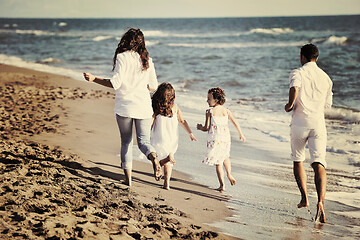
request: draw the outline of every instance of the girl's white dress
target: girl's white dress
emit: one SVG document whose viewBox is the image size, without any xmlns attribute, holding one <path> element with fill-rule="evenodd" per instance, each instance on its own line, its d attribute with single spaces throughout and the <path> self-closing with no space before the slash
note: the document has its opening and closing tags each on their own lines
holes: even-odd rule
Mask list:
<svg viewBox="0 0 360 240">
<path fill-rule="evenodd" d="M 203 162 L 210 165 L 214 165 L 223 164 L 224 160 L 230 157 L 230 153 L 231 139 L 228 123 L 228 116 L 213 116 L 212 109 L 209 109 L 211 115 L 210 120 L 210 127 L 208 131 L 207 148 L 207 155 Z"/>
<path fill-rule="evenodd" d="M 153 125 L 151 132 L 151 144 L 155 149 L 159 160 L 166 158 L 170 153 L 174 154 L 177 150 L 178 146 L 179 133 L 178 132 L 178 124 L 177 111 L 175 112 L 173 107 L 173 117 L 166 117 L 159 114 L 156 116 Z"/>
</svg>

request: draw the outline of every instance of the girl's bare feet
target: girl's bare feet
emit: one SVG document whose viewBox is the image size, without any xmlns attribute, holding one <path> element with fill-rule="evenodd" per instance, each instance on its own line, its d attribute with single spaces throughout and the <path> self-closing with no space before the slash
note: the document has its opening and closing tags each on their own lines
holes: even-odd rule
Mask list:
<svg viewBox="0 0 360 240">
<path fill-rule="evenodd" d="M 216 189 L 216 190 L 220 192 L 224 192 L 225 191 L 225 187 L 221 187 L 220 185 L 220 187 Z"/>
<path fill-rule="evenodd" d="M 317 208 L 317 212 L 315 218 L 315 222 L 325 223 L 325 213 L 323 203 L 319 202 L 318 203 Z"/>
<path fill-rule="evenodd" d="M 236 181 L 232 175 L 228 177 L 229 181 L 230 181 L 231 185 L 235 185 L 236 183 Z"/>
<path fill-rule="evenodd" d="M 174 154 L 172 153 L 170 153 L 168 157 L 169 157 L 169 161 L 174 165 L 176 164 L 176 162 L 174 158 Z"/>
<path fill-rule="evenodd" d="M 300 202 L 297 206 L 299 209 L 305 207 L 309 207 L 309 203 L 307 198 L 305 197 L 303 197 Z"/>
<path fill-rule="evenodd" d="M 164 184 L 163 189 L 168 190 L 170 190 L 170 187 L 169 186 L 165 186 Z"/>
</svg>

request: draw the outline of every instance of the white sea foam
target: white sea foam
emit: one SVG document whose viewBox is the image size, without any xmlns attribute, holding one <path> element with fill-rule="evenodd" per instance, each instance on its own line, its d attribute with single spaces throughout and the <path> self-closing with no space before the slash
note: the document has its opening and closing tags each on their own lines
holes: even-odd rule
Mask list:
<svg viewBox="0 0 360 240">
<path fill-rule="evenodd" d="M 111 39 L 114 37 L 112 36 L 106 35 L 104 36 L 98 36 L 92 39 L 92 40 L 97 42 L 100 41 Z"/>
<path fill-rule="evenodd" d="M 336 201 L 344 204 L 350 206 L 357 208 L 360 206 L 360 190 L 356 190 L 352 192 L 327 192 L 326 194 L 326 198 L 327 200 Z"/>
<path fill-rule="evenodd" d="M 39 36 L 48 35 L 55 35 L 55 33 L 46 31 L 38 30 L 19 30 L 19 29 L 14 31 L 18 34 L 27 34 Z"/>
<path fill-rule="evenodd" d="M 273 28 L 267 29 L 261 28 L 251 29 L 250 33 L 254 33 L 267 34 L 276 35 L 292 33 L 295 32 L 290 28 Z"/>
<path fill-rule="evenodd" d="M 347 37 L 343 36 L 344 37 L 330 36 L 324 43 L 324 44 L 333 45 L 341 45 L 346 43 L 347 39 Z"/>
<path fill-rule="evenodd" d="M 61 63 L 62 61 L 58 59 L 49 57 L 50 58 L 41 59 L 43 60 L 36 61 L 36 63 L 43 63 L 47 64 L 52 63 Z"/>
<path fill-rule="evenodd" d="M 24 60 L 18 57 L 13 56 L 9 56 L 1 54 L 0 55 L 0 63 L 11 65 L 19 67 L 27 68 L 35 70 L 61 75 L 71 77 L 78 80 L 82 80 L 83 79 L 82 74 L 81 72 L 78 72 L 71 70 L 63 68 L 50 66 L 48 65 L 37 63 Z"/>
<path fill-rule="evenodd" d="M 67 23 L 65 22 L 60 22 L 58 25 L 61 27 L 67 26 Z"/>
<path fill-rule="evenodd" d="M 151 41 L 147 40 L 146 42 L 146 46 L 151 46 L 160 44 L 160 41 Z"/>
<path fill-rule="evenodd" d="M 345 108 L 341 108 L 334 107 L 327 109 L 325 111 L 325 116 L 327 119 L 331 119 L 340 120 L 352 123 L 360 123 L 360 112 L 355 111 L 355 110 Z"/>
</svg>

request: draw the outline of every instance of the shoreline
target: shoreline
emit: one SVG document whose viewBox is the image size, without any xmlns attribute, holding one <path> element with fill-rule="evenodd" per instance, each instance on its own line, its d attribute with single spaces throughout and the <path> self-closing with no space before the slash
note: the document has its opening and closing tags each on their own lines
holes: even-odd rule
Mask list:
<svg viewBox="0 0 360 240">
<path fill-rule="evenodd" d="M 0 79 L 2 88 L 6 84 L 17 93 L 25 94 L 32 102 L 26 108 L 21 106 L 12 110 L 13 115 L 9 120 L 17 123 L 17 129 L 4 127 L 1 132 L 2 139 L 12 146 L 8 151 L 21 162 L 30 163 L 34 154 L 26 155 L 13 153 L 16 149 L 30 149 L 29 151 L 41 151 L 44 159 L 34 159 L 38 161 L 53 162 L 48 164 L 58 164 L 57 156 L 67 163 L 56 168 L 70 168 L 70 175 L 62 174 L 70 181 L 80 174 L 87 180 L 91 179 L 101 183 L 99 187 L 103 190 L 102 182 L 107 186 L 111 186 L 113 192 L 118 188 L 140 205 L 147 206 L 157 206 L 162 214 L 174 216 L 178 222 L 176 232 L 178 238 L 184 237 L 191 233 L 194 238 L 208 237 L 218 239 L 236 239 L 213 231 L 220 231 L 205 224 L 223 220 L 233 214 L 226 206 L 226 202 L 230 199 L 226 195 L 218 193 L 204 185 L 191 181 L 189 176 L 174 170 L 171 191 L 161 189 L 162 181 L 157 182 L 153 179 L 151 164 L 138 161 L 134 162 L 133 176 L 134 186 L 129 190 L 122 184 L 123 174 L 119 166 L 120 161 L 118 156 L 120 139 L 113 111 L 114 97 L 113 90 L 67 77 L 16 67 L 0 64 Z M 23 209 L 18 214 L 14 209 L 19 209 L 17 204 L 6 205 L 11 197 L 15 197 L 12 190 L 2 196 L 1 205 L 7 214 L 3 218 L 8 220 L 15 216 L 23 216 L 17 224 L 5 221 L 9 226 L 0 225 L 7 234 L 14 234 L 11 227 L 29 222 L 22 234 L 31 235 L 30 229 L 34 228 L 30 223 L 34 218 L 34 213 Z M 134 234 L 129 229 L 135 226 L 145 233 L 141 236 L 152 237 L 172 236 L 176 231 L 169 231 L 160 218 L 148 224 L 158 224 L 149 231 L 149 226 L 125 220 L 127 227 L 121 234 Z M 52 231 L 46 232 L 46 218 L 41 221 L 44 235 L 51 237 L 50 233 L 57 235 Z M 105 236 L 109 233 L 109 229 L 98 227 L 98 231 Z M 87 228 L 82 227 L 82 234 L 89 236 L 91 227 Z M 144 215 L 149 214 L 146 207 L 139 212 Z M 29 111 L 30 107 L 38 107 L 43 110 Z M 41 200 L 46 194 L 41 194 L 38 202 L 41 206 Z M 5 98 L 15 98 L 11 92 Z M 60 219 L 62 215 L 58 213 L 53 218 Z M 49 150 L 62 152 L 55 155 Z M 7 185 L 11 190 L 16 187 Z M 45 168 L 40 164 L 41 172 Z M 49 209 L 58 209 L 56 205 Z M 3 113 L 9 111 L 4 107 Z M 23 176 L 23 180 L 31 176 Z M 9 154 L 2 158 L 8 159 Z M 112 218 L 111 213 L 106 217 Z M 59 227 L 57 234 L 61 232 Z M 25 195 L 30 198 L 34 196 Z"/>
</svg>

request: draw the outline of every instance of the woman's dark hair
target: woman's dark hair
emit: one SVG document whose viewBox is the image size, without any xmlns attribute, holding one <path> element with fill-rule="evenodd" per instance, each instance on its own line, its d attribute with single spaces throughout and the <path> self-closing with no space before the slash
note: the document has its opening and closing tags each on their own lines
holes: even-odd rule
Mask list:
<svg viewBox="0 0 360 240">
<path fill-rule="evenodd" d="M 172 117 L 172 109 L 174 105 L 175 95 L 175 91 L 171 84 L 164 82 L 166 83 L 161 83 L 158 87 L 152 98 L 152 106 L 155 116 L 159 114 L 164 116 L 171 117 Z"/>
<path fill-rule="evenodd" d="M 122 37 L 115 52 L 113 59 L 113 69 L 114 71 L 115 67 L 117 56 L 120 53 L 127 52 L 125 51 L 131 50 L 137 52 L 140 56 L 142 64 L 142 69 L 145 70 L 149 68 L 149 55 L 145 45 L 145 39 L 143 34 L 140 29 L 132 28 L 130 28 Z"/>
<path fill-rule="evenodd" d="M 318 48 L 315 45 L 311 44 L 307 44 L 303 46 L 302 46 L 300 54 L 304 56 L 308 61 L 314 60 L 318 58 L 319 54 Z"/>
<path fill-rule="evenodd" d="M 215 87 L 217 88 L 213 88 L 209 89 L 208 94 L 212 94 L 213 98 L 215 99 L 213 100 L 218 100 L 218 104 L 222 105 L 224 104 L 226 100 L 225 99 L 225 94 L 224 90 L 219 87 Z"/>
</svg>

